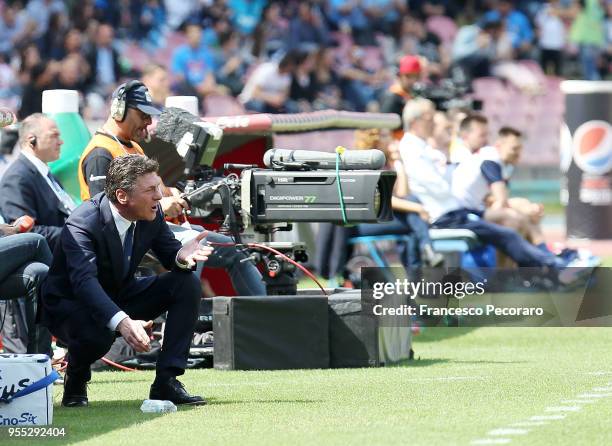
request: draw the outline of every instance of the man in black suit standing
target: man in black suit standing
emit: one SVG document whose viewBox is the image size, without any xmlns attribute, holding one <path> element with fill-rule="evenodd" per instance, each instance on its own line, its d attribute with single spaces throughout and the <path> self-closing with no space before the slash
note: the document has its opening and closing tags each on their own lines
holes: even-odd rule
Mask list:
<svg viewBox="0 0 612 446">
<path fill-rule="evenodd" d="M 62 142 L 57 126 L 53 120 L 40 113 L 36 113 L 25 118 L 20 127 L 19 134 L 20 155 L 7 170 L 0 183 L 0 212 L 7 221 L 13 221 L 24 215 L 30 215 L 35 221 L 33 232 L 38 233 L 46 238 L 50 248 L 54 249 L 57 242 L 63 225 L 70 214 L 76 207 L 75 203 L 62 187 L 58 180 L 50 172 L 47 164 L 59 159 Z"/>
<path fill-rule="evenodd" d="M 174 237 L 165 221 L 159 202 L 162 196 L 157 162 L 141 155 L 129 155 L 116 158 L 111 162 L 107 175 L 105 191 L 85 202 L 71 214 L 62 231 L 50 270 L 41 292 L 41 323 L 68 346 L 68 365 L 62 404 L 67 407 L 87 406 L 88 402 L 86 384 L 91 378 L 90 365 L 108 351 L 118 331 L 137 352 L 149 351 L 150 345 L 147 331 L 154 318 L 167 311 L 164 342 L 157 364 L 156 377 L 150 391 L 150 399 L 170 400 L 176 404 L 204 404 L 202 397 L 189 395 L 175 376 L 183 374 L 197 317 L 201 293 L 199 280 L 191 272 L 197 261 L 205 261 L 213 250 L 199 242 L 206 237 L 206 231 L 182 246 Z M 153 251 L 164 267 L 172 271 L 151 277 L 133 277 L 136 268 L 149 248 Z"/>
</svg>

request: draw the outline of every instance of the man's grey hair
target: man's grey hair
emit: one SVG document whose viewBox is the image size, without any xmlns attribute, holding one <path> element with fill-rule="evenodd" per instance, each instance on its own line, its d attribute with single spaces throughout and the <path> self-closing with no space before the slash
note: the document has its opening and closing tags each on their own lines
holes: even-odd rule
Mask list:
<svg viewBox="0 0 612 446">
<path fill-rule="evenodd" d="M 116 192 L 121 189 L 129 193 L 134 190 L 138 178 L 149 173 L 157 173 L 159 168 L 158 162 L 143 155 L 127 155 L 114 158 L 111 162 L 106 177 L 105 193 L 111 202 L 116 204 L 118 201 L 116 196 Z"/>
<path fill-rule="evenodd" d="M 403 110 L 402 116 L 403 126 L 405 131 L 409 130 L 413 122 L 418 119 L 427 112 L 435 110 L 435 104 L 431 101 L 427 99 L 423 98 L 416 98 L 414 99 L 408 100 Z"/>
<path fill-rule="evenodd" d="M 42 113 L 35 113 L 26 117 L 21 123 L 18 132 L 18 142 L 21 147 L 27 146 L 28 141 L 30 135 L 39 136 L 41 129 L 41 121 L 46 119 L 51 119 Z"/>
</svg>

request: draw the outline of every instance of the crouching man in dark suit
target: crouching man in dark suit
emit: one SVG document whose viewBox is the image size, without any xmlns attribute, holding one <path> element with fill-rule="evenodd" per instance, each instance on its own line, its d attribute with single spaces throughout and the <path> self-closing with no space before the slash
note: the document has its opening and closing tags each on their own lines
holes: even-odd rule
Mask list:
<svg viewBox="0 0 612 446">
<path fill-rule="evenodd" d="M 156 377 L 150 391 L 150 399 L 170 400 L 175 403 L 196 405 L 206 403 L 201 397 L 189 395 L 176 377 L 183 374 L 197 317 L 201 292 L 199 280 L 191 272 L 197 261 L 205 261 L 213 248 L 199 244 L 206 232 L 183 246 L 176 240 L 165 222 L 159 203 L 161 196 L 157 162 L 138 154 L 115 158 L 110 165 L 105 190 L 77 208 L 67 220 L 41 293 L 41 321 L 51 332 L 68 345 L 68 365 L 62 404 L 67 407 L 84 406 L 88 404 L 86 384 L 91 378 L 90 365 L 107 353 L 118 331 L 136 351 L 143 352 L 151 349 L 147 330 L 151 325 L 151 320 L 168 311 L 163 346 L 157 362 Z M 136 278 L 133 273 L 149 248 L 153 251 L 166 269 L 171 271 L 157 276 Z"/>
</svg>

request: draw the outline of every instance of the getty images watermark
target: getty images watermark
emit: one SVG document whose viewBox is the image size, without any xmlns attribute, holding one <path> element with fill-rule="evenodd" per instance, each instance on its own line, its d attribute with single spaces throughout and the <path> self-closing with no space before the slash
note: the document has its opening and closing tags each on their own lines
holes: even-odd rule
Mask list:
<svg viewBox="0 0 612 446">
<path fill-rule="evenodd" d="M 592 268 L 575 271 L 570 283 L 560 283 L 555 272 L 534 268 L 502 269 L 455 269 L 435 268 L 412 271 L 410 279 L 404 268 L 363 268 L 361 301 L 364 313 L 379 319 L 382 326 L 406 326 L 417 320 L 424 325 L 474 326 L 612 326 L 612 271 L 608 268 Z"/>
</svg>

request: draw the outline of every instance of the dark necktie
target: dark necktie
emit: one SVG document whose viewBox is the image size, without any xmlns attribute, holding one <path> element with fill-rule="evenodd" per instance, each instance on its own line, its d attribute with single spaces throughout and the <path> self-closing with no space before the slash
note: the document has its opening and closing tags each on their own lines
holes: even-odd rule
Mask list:
<svg viewBox="0 0 612 446">
<path fill-rule="evenodd" d="M 125 278 L 128 274 L 131 261 L 131 257 L 133 248 L 133 240 L 135 225 L 133 222 L 129 227 L 125 235 L 123 246 L 124 267 L 123 272 Z"/>
</svg>

